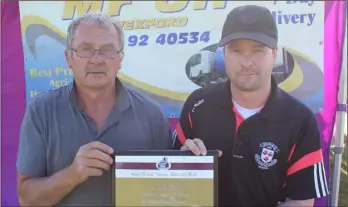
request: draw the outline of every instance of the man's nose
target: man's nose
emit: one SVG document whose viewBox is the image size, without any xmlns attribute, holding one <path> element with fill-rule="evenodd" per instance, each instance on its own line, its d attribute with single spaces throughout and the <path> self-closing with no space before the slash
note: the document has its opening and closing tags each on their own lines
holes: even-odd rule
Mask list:
<svg viewBox="0 0 348 207">
<path fill-rule="evenodd" d="M 102 56 L 99 52 L 95 52 L 94 54 L 90 59 L 90 63 L 95 64 L 99 64 L 104 62 L 104 58 Z"/>
<path fill-rule="evenodd" d="M 249 67 L 254 65 L 254 61 L 248 56 L 244 56 L 241 61 L 241 65 L 247 67 Z"/>
</svg>

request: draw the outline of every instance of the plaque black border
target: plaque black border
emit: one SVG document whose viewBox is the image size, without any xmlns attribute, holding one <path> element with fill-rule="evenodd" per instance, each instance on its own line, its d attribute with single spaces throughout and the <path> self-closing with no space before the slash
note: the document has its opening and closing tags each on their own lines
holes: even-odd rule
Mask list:
<svg viewBox="0 0 348 207">
<path fill-rule="evenodd" d="M 111 168 L 112 173 L 111 174 L 112 185 L 111 186 L 111 190 L 112 206 L 116 207 L 115 198 L 116 189 L 115 186 L 116 181 L 115 180 L 115 160 L 116 156 L 133 156 L 131 155 L 138 156 L 205 156 L 203 155 L 196 155 L 190 151 L 170 150 L 131 150 L 129 151 L 117 152 L 112 155 L 113 161 Z M 216 150 L 207 150 L 207 155 L 209 156 L 213 156 L 214 158 L 213 164 L 214 166 L 214 198 L 214 207 L 218 207 L 218 151 Z"/>
</svg>

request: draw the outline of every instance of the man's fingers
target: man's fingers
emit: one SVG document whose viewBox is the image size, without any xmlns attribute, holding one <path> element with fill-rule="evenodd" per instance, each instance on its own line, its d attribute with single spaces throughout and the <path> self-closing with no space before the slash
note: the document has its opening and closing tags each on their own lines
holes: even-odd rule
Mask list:
<svg viewBox="0 0 348 207">
<path fill-rule="evenodd" d="M 185 141 L 185 146 L 196 155 L 200 155 L 201 153 L 200 154 L 200 149 L 198 147 L 193 141 L 194 140 L 188 139 Z"/>
<path fill-rule="evenodd" d="M 84 155 L 84 157 L 92 159 L 97 159 L 106 163 L 111 164 L 113 163 L 113 160 L 110 155 L 107 154 L 101 151 L 96 149 L 94 149 L 87 151 Z"/>
<path fill-rule="evenodd" d="M 93 141 L 95 142 L 91 142 L 86 145 L 87 148 L 90 149 L 97 149 L 103 151 L 104 153 L 111 154 L 114 152 L 113 148 L 112 148 L 109 146 L 105 144 L 98 141 Z"/>
<path fill-rule="evenodd" d="M 89 176 L 101 176 L 103 173 L 101 169 L 99 169 L 91 167 L 88 167 L 84 170 L 86 170 L 86 174 Z"/>
<path fill-rule="evenodd" d="M 97 159 L 85 159 L 85 163 L 84 164 L 88 167 L 96 168 L 101 169 L 108 170 L 110 169 L 110 165 L 108 163 L 101 161 Z"/>
<path fill-rule="evenodd" d="M 190 150 L 186 145 L 183 145 L 180 150 L 185 151 Z"/>
<path fill-rule="evenodd" d="M 198 148 L 199 148 L 200 154 L 205 155 L 207 154 L 207 151 L 205 146 L 202 140 L 201 140 L 197 138 L 196 137 L 193 141 Z"/>
<path fill-rule="evenodd" d="M 181 150 L 188 150 L 192 151 L 195 155 L 205 155 L 207 154 L 207 150 L 202 140 L 196 138 L 192 140 L 191 139 L 187 139 L 185 142 L 185 145 L 181 147 Z M 222 155 L 222 151 L 220 150 L 218 150 L 218 157 L 221 157 Z"/>
</svg>

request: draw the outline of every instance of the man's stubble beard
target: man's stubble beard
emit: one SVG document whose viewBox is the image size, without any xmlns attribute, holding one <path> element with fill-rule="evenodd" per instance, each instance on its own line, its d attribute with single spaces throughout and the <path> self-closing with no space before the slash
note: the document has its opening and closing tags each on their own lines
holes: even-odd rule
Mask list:
<svg viewBox="0 0 348 207">
<path fill-rule="evenodd" d="M 251 78 L 256 78 L 255 80 L 251 80 L 242 82 L 241 80 L 233 79 L 234 78 L 229 78 L 229 80 L 234 88 L 239 90 L 243 92 L 251 92 L 256 91 L 262 88 L 271 78 L 266 78 L 269 76 L 266 74 L 263 75 L 265 76 L 255 75 L 258 77 L 253 77 Z M 270 76 L 272 76 L 271 73 Z"/>
</svg>

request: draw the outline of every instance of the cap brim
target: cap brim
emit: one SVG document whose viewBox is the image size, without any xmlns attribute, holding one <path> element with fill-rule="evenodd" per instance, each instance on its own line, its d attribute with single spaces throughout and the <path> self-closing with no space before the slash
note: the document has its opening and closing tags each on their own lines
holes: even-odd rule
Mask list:
<svg viewBox="0 0 348 207">
<path fill-rule="evenodd" d="M 227 35 L 220 40 L 219 46 L 222 47 L 228 43 L 233 40 L 240 39 L 247 39 L 256 41 L 261 43 L 273 49 L 277 48 L 277 40 L 274 38 L 261 33 L 249 32 L 237 32 L 239 33 L 235 33 Z"/>
</svg>

